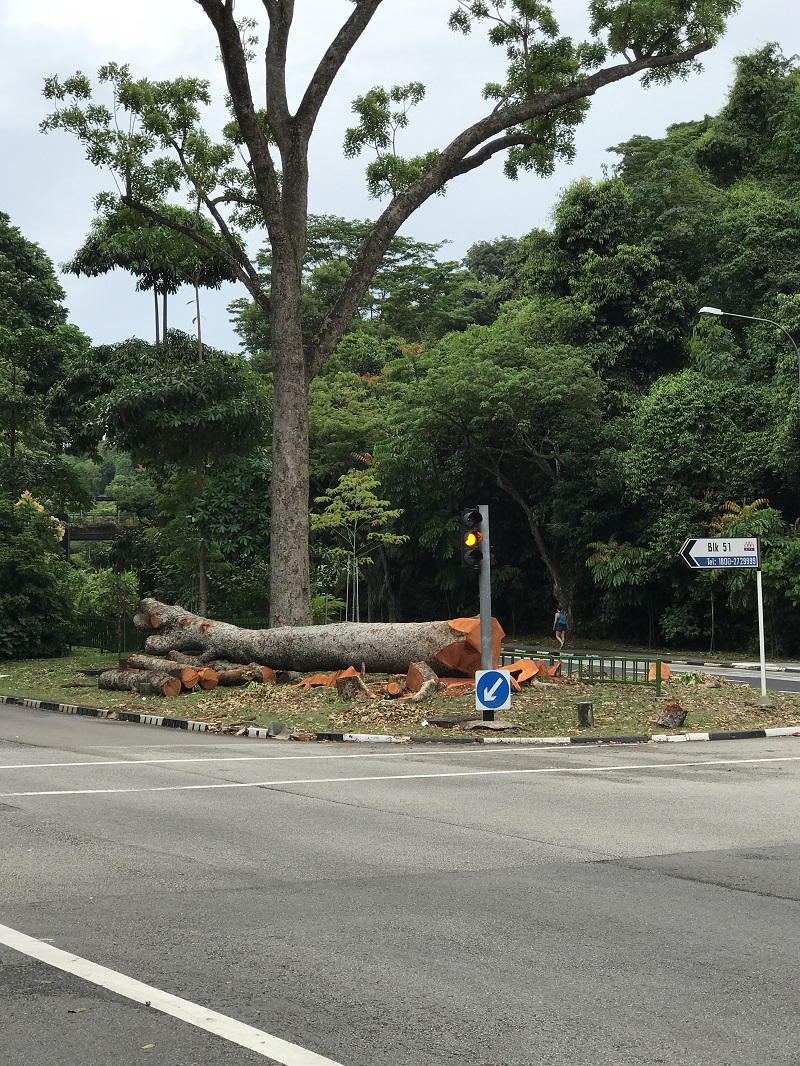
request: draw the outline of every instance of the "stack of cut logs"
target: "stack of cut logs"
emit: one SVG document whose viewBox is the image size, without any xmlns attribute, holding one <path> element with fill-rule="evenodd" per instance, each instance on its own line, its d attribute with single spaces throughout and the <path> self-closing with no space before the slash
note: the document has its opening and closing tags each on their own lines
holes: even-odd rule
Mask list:
<svg viewBox="0 0 800 1066">
<path fill-rule="evenodd" d="M 223 660 L 203 661 L 200 657 L 172 650 L 164 657 L 141 654 L 132 654 L 121 668 L 106 671 L 99 676 L 98 684 L 101 689 L 137 691 L 141 695 L 178 696 L 181 692 L 199 689 L 205 691 L 213 690 L 219 685 L 241 685 L 252 681 L 262 682 L 275 681 L 279 678 L 272 669 L 255 663 L 244 665 Z M 288 671 L 279 680 L 293 680 Z"/>
<path fill-rule="evenodd" d="M 481 665 L 480 624 L 478 618 L 459 618 L 446 621 L 415 623 L 346 623 L 308 627 L 281 627 L 265 630 L 248 630 L 197 616 L 180 607 L 145 598 L 140 604 L 134 620 L 138 629 L 149 633 L 143 654 L 132 655 L 117 669 L 105 671 L 98 679 L 100 689 L 131 690 L 143 695 L 176 696 L 183 691 L 257 682 L 293 682 L 304 690 L 320 686 L 335 688 L 343 698 L 405 698 L 417 703 L 435 694 L 463 695 L 469 690 Z M 523 660 L 508 667 L 513 688 L 533 677 L 554 678 L 559 668 Z M 503 630 L 492 618 L 492 660 L 495 668 L 499 660 Z M 387 681 L 366 683 L 366 674 L 389 674 Z"/>
</svg>

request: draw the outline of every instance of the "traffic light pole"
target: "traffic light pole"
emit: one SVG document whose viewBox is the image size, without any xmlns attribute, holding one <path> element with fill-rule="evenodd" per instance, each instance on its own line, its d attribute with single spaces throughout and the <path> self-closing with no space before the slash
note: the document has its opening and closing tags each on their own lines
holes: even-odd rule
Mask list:
<svg viewBox="0 0 800 1066">
<path fill-rule="evenodd" d="M 481 667 L 484 671 L 493 669 L 492 652 L 492 625 L 490 550 L 489 525 L 489 509 L 487 505 L 479 505 L 478 509 L 482 517 L 481 528 L 483 536 L 481 547 L 483 553 L 479 573 L 479 598 L 481 645 Z M 493 712 L 485 712 L 484 716 L 485 720 L 493 720 Z M 491 718 L 487 719 L 486 714 L 491 714 Z"/>
</svg>

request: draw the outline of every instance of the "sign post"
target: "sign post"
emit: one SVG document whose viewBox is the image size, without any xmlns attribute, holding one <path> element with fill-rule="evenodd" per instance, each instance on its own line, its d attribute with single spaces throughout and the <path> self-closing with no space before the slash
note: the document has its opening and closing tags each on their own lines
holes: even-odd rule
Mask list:
<svg viewBox="0 0 800 1066">
<path fill-rule="evenodd" d="M 492 620 L 490 547 L 489 510 L 488 505 L 479 505 L 478 509 L 483 519 L 482 524 L 483 540 L 482 544 L 483 552 L 479 574 L 479 605 L 481 644 L 481 664 L 482 670 L 489 670 L 493 667 L 492 658 Z"/>
<path fill-rule="evenodd" d="M 763 596 L 760 541 L 758 536 L 742 538 L 688 538 L 680 549 L 679 555 L 690 568 L 695 570 L 733 568 L 756 569 L 759 633 L 761 685 L 760 705 L 765 706 L 771 702 L 767 696 Z"/>
</svg>

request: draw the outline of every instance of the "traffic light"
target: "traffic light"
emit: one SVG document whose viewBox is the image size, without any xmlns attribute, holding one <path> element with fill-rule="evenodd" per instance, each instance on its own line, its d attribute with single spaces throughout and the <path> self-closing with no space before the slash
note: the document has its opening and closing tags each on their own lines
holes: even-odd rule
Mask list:
<svg viewBox="0 0 800 1066">
<path fill-rule="evenodd" d="M 462 567 L 472 569 L 480 569 L 483 558 L 482 544 L 483 538 L 481 527 L 483 520 L 481 513 L 476 507 L 461 511 L 460 516 L 460 546 Z"/>
</svg>

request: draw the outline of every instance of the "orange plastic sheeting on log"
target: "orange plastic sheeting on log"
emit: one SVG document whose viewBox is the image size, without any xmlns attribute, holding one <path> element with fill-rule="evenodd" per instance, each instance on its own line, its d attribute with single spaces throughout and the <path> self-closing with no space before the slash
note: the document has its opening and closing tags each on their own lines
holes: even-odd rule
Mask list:
<svg viewBox="0 0 800 1066">
<path fill-rule="evenodd" d="M 471 617 L 460 617 L 447 621 L 451 628 L 466 635 L 470 635 L 476 627 L 479 628 L 480 624 L 479 618 Z"/>
<path fill-rule="evenodd" d="M 463 634 L 465 639 L 448 644 L 436 654 L 436 660 L 444 666 L 460 674 L 472 675 L 481 668 L 481 643 L 480 622 L 479 618 L 457 618 L 448 621 L 448 625 L 454 630 Z M 504 631 L 496 619 L 492 617 L 492 665 L 495 669 L 499 662 Z"/>
<path fill-rule="evenodd" d="M 503 670 L 509 672 L 513 679 L 522 684 L 536 676 L 540 671 L 540 667 L 532 659 L 521 659 L 502 667 Z"/>
<path fill-rule="evenodd" d="M 665 681 L 669 679 L 671 675 L 670 667 L 664 662 L 660 662 L 660 677 L 661 681 Z M 656 682 L 656 663 L 652 663 L 649 670 L 648 677 L 649 682 Z"/>
<path fill-rule="evenodd" d="M 346 678 L 361 675 L 352 665 L 346 669 L 338 670 L 328 673 L 323 673 L 319 672 L 301 680 L 290 687 L 300 688 L 306 691 L 313 687 L 325 687 L 336 688 L 336 682 L 341 678 Z"/>
<path fill-rule="evenodd" d="M 326 673 L 316 673 L 302 680 L 290 687 L 303 689 L 307 691 L 312 687 L 326 687 L 329 675 Z"/>
</svg>

